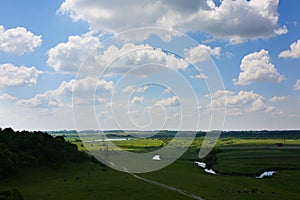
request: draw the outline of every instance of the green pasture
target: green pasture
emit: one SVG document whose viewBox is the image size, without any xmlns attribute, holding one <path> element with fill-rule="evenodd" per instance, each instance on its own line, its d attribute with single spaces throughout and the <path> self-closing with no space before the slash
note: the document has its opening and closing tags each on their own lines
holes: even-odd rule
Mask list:
<svg viewBox="0 0 300 200">
<path fill-rule="evenodd" d="M 62 199 L 67 200 L 82 199 L 87 200 L 110 199 L 161 199 L 161 198 L 166 199 L 187 199 L 183 195 L 146 183 L 135 178 L 129 174 L 124 173 L 89 162 L 86 162 L 78 164 L 71 164 L 58 170 L 54 170 L 45 168 L 28 169 L 21 172 L 13 178 L 0 181 L 0 191 L 8 190 L 14 188 L 18 189 L 26 200 L 53 200 Z"/>
<path fill-rule="evenodd" d="M 224 152 L 217 154 L 217 163 L 214 167 L 215 170 L 222 174 L 227 174 L 254 175 L 264 171 L 265 170 L 295 169 L 300 170 L 300 149 L 281 149 L 283 150 L 275 149 L 271 149 L 261 150 L 263 149 L 255 150 L 249 150 L 237 149 L 235 150 L 224 150 Z"/>
<path fill-rule="evenodd" d="M 263 139 L 220 138 L 214 149 L 218 149 L 213 169 L 217 171 L 219 175 L 211 175 L 206 173 L 193 162 L 197 160 L 206 160 L 198 158 L 198 153 L 204 138 L 197 138 L 181 158 L 165 168 L 151 173 L 139 174 L 139 176 L 183 190 L 206 199 L 292 199 L 300 199 L 300 140 Z M 11 178 L 0 180 L 0 191 L 16 188 L 21 192 L 25 200 L 43 199 L 47 200 L 56 199 L 124 199 L 190 199 L 179 193 L 136 179 L 132 175 L 114 170 L 92 162 L 81 163 L 65 165 L 58 169 L 40 168 L 24 169 Z M 119 148 L 104 146 L 102 142 L 95 142 L 85 143 L 89 150 L 99 150 L 118 151 L 118 148 L 139 153 L 156 150 L 168 144 L 171 140 L 165 139 L 132 139 L 112 142 Z M 272 169 L 278 171 L 271 177 L 259 179 L 254 177 L 262 171 Z M 81 142 L 77 140 L 73 142 L 81 150 L 85 152 L 86 148 Z M 283 147 L 275 147 L 275 143 L 284 143 Z M 177 145 L 185 144 L 185 140 L 180 140 Z"/>
<path fill-rule="evenodd" d="M 300 171 L 298 170 L 286 170 L 278 171 L 273 177 L 262 179 L 258 179 L 253 176 L 240 176 L 214 175 L 206 174 L 204 171 L 191 161 L 183 160 L 179 160 L 171 165 L 161 170 L 154 172 L 141 175 L 146 178 L 166 184 L 185 190 L 202 197 L 205 199 L 222 199 L 226 200 L 237 199 L 255 199 L 260 200 L 273 199 L 299 199 L 300 193 L 299 177 Z"/>
</svg>

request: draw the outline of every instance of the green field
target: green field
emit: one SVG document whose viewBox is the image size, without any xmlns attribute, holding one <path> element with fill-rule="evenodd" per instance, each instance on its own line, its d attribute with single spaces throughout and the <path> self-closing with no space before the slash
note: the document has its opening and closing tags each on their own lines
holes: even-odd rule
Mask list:
<svg viewBox="0 0 300 200">
<path fill-rule="evenodd" d="M 212 175 L 205 173 L 203 169 L 194 164 L 195 160 L 206 160 L 197 158 L 202 138 L 197 138 L 193 143 L 186 153 L 178 160 L 165 168 L 151 173 L 139 174 L 140 177 L 170 186 L 205 199 L 299 199 L 300 195 L 300 182 L 298 177 L 300 176 L 300 139 L 289 140 L 275 139 L 252 139 L 224 138 L 219 140 L 216 146 L 217 152 L 215 155 L 216 160 L 213 164 L 213 169 L 217 171 L 218 175 Z M 55 170 L 47 168 L 35 168 L 22 170 L 16 176 L 0 181 L 0 191 L 7 190 L 14 188 L 18 189 L 25 199 L 123 199 L 192 199 L 177 192 L 137 179 L 130 174 L 117 171 L 92 162 L 84 162 L 75 164 L 65 165 L 61 168 Z M 138 139 L 134 140 L 114 141 L 114 143 L 125 150 L 138 152 L 151 151 L 160 148 L 168 143 L 168 140 L 152 139 Z M 261 171 L 272 169 L 278 172 L 271 177 L 260 179 L 255 178 Z M 96 150 L 103 147 L 97 143 L 90 143 L 91 147 Z M 85 149 L 79 141 L 74 142 L 81 150 Z M 285 142 L 283 147 L 275 147 L 273 144 Z"/>
<path fill-rule="evenodd" d="M 187 199 L 181 195 L 174 192 L 150 185 L 136 179 L 128 174 L 119 172 L 108 168 L 104 168 L 97 164 L 89 162 L 68 165 L 58 170 L 53 170 L 44 168 L 40 168 L 22 171 L 18 176 L 5 180 L 0 183 L 0 191 L 13 188 L 17 188 L 22 194 L 25 199 L 41 199 L 48 200 L 63 199 L 67 200 L 82 199 L 90 200 L 101 199 L 158 199 L 161 197 L 169 197 L 175 199 Z"/>
<path fill-rule="evenodd" d="M 272 170 L 272 169 L 276 170 L 281 169 L 299 169 L 300 165 L 300 149 L 269 149 L 247 150 L 227 150 L 217 155 L 218 159 L 218 163 L 216 164 L 215 169 L 222 174 L 247 174 L 251 175 L 256 174 L 263 171 L 267 169 Z"/>
</svg>

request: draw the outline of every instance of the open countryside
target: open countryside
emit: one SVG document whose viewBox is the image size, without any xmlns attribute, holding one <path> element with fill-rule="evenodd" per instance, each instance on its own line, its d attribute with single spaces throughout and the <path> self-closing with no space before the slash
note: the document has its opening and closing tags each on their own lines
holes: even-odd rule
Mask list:
<svg viewBox="0 0 300 200">
<path fill-rule="evenodd" d="M 42 133 L 16 133 L 9 129 L 4 129 L 1 133 L 1 142 L 7 137 L 14 137 L 10 134 L 19 134 L 20 136 L 13 135 L 17 139 L 21 137 L 46 137 L 49 141 L 49 145 L 56 145 L 55 152 L 51 152 L 58 158 L 52 162 L 40 159 L 50 152 L 40 149 L 41 155 L 35 155 L 34 149 L 26 149 L 27 142 L 23 140 L 5 145 L 1 145 L 2 149 L 18 155 L 10 161 L 18 163 L 10 169 L 12 174 L 2 174 L 6 170 L 2 164 L 1 183 L 0 187 L 2 192 L 0 197 L 5 199 L 5 194 L 12 194 L 15 189 L 26 199 L 58 199 L 62 196 L 66 199 L 76 199 L 80 198 L 91 199 L 107 198 L 140 199 L 166 198 L 179 199 L 220 199 L 298 199 L 300 192 L 297 178 L 300 174 L 300 131 L 274 132 L 270 131 L 256 132 L 223 132 L 221 138 L 213 150 L 203 159 L 198 159 L 198 152 L 203 140 L 202 132 L 194 141 L 188 150 L 176 161 L 169 166 L 158 171 L 142 174 L 133 174 L 117 171 L 110 168 L 89 156 L 74 133 L 64 132 L 55 132 L 53 136 Z M 113 140 L 118 146 L 127 150 L 137 152 L 153 151 L 167 144 L 174 137 L 174 132 L 162 132 L 157 138 L 141 139 Z M 206 163 L 206 168 L 214 170 L 217 174 L 210 174 L 196 164 L 195 161 Z M 112 138 L 132 138 L 131 136 L 116 132 L 107 134 Z M 37 163 L 21 163 L 22 156 L 31 157 Z M 259 175 L 267 171 L 277 171 L 271 176 L 259 179 Z M 76 159 L 70 153 L 64 158 L 59 157 L 64 155 L 67 148 L 71 148 Z M 95 149 L 102 149 L 98 142 L 91 143 Z M 38 149 L 38 144 L 31 143 Z M 2 153 L 1 162 L 5 158 Z M 92 134 L 88 139 L 92 140 Z M 20 149 L 16 151 L 17 145 Z M 256 137 L 260 134 L 261 138 Z"/>
<path fill-rule="evenodd" d="M 300 0 L 126 0 L 0 0 L 0 200 L 178 200 L 183 199 L 214 200 L 300 200 Z"/>
</svg>

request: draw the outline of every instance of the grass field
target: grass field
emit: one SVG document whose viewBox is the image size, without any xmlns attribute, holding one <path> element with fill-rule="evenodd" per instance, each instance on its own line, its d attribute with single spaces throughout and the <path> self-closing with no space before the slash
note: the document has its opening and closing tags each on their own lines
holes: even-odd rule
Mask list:
<svg viewBox="0 0 300 200">
<path fill-rule="evenodd" d="M 215 147 L 220 150 L 216 155 L 217 161 L 212 168 L 222 175 L 213 175 L 207 174 L 192 161 L 199 160 L 198 155 L 199 148 L 202 142 L 201 138 L 195 140 L 189 149 L 181 158 L 165 168 L 154 172 L 138 175 L 191 193 L 207 199 L 299 199 L 300 195 L 300 183 L 299 179 L 300 173 L 300 140 L 264 139 L 246 139 L 228 138 L 220 139 Z M 179 193 L 136 179 L 132 175 L 116 171 L 112 169 L 90 162 L 85 162 L 78 164 L 71 164 L 57 170 L 45 168 L 29 169 L 23 170 L 16 176 L 0 182 L 0 191 L 8 189 L 16 188 L 21 192 L 25 199 L 92 199 L 190 199 Z M 149 151 L 160 148 L 168 143 L 168 140 L 150 139 L 114 141 L 115 144 L 124 149 L 139 152 Z M 274 176 L 263 179 L 256 179 L 255 175 L 267 169 L 275 169 L 277 172 Z M 90 146 L 96 150 L 103 147 L 97 143 L 91 143 Z M 279 148 L 274 147 L 274 143 L 284 143 L 284 146 Z M 82 150 L 86 149 L 79 142 L 76 142 L 77 146 Z"/>
<path fill-rule="evenodd" d="M 66 200 L 83 199 L 87 200 L 106 199 L 158 199 L 163 198 L 182 199 L 186 199 L 185 197 L 177 193 L 155 186 L 146 183 L 136 179 L 129 174 L 123 173 L 107 168 L 105 169 L 97 164 L 89 162 L 84 162 L 86 163 L 68 165 L 61 169 L 55 171 L 50 169 L 41 168 L 22 171 L 18 176 L 5 180 L 0 183 L 0 191 L 13 188 L 17 188 L 22 194 L 25 199 L 32 200 L 36 199 L 51 200 L 62 199 Z"/>
<path fill-rule="evenodd" d="M 193 163 L 180 160 L 165 168 L 159 171 L 142 175 L 144 177 L 154 180 L 179 188 L 183 189 L 198 195 L 206 199 L 280 199 L 299 199 L 300 193 L 299 178 L 300 172 L 299 170 L 289 171 L 285 171 L 285 170 L 277 172 L 273 177 L 264 179 L 256 179 L 255 177 L 241 176 L 226 176 L 211 175 L 207 174 Z"/>
<path fill-rule="evenodd" d="M 218 161 L 217 165 L 216 165 L 215 169 L 222 174 L 247 174 L 251 175 L 256 174 L 263 171 L 267 169 L 272 170 L 272 169 L 276 170 L 281 169 L 300 169 L 300 149 L 267 149 L 249 150 L 245 150 L 241 149 L 237 150 L 227 150 L 217 155 Z"/>
<path fill-rule="evenodd" d="M 162 182 L 191 192 L 207 199 L 295 199 L 299 199 L 300 195 L 300 182 L 298 178 L 300 174 L 300 140 L 285 140 L 283 147 L 277 148 L 274 144 L 283 142 L 283 139 L 247 139 L 227 138 L 218 140 L 216 147 L 221 152 L 216 154 L 217 158 L 217 162 L 212 168 L 222 175 L 212 175 L 206 174 L 203 170 L 193 163 L 193 160 L 199 160 L 197 156 L 202 140 L 197 138 L 190 149 L 176 162 L 162 170 L 155 172 L 144 174 L 143 177 Z M 277 173 L 272 177 L 260 179 L 254 177 L 267 169 L 277 170 Z"/>
<path fill-rule="evenodd" d="M 123 150 L 132 151 L 144 151 L 148 149 L 161 147 L 165 145 L 164 141 L 157 139 L 133 139 L 129 140 L 113 141 L 111 142 L 113 143 Z M 81 142 L 72 142 L 77 145 L 79 150 L 86 150 L 87 147 L 89 151 L 96 150 L 103 150 L 106 148 L 105 143 L 104 143 L 100 141 L 96 142 L 85 142 L 83 146 Z M 109 150 L 117 150 L 117 148 L 115 148 L 109 147 Z"/>
</svg>

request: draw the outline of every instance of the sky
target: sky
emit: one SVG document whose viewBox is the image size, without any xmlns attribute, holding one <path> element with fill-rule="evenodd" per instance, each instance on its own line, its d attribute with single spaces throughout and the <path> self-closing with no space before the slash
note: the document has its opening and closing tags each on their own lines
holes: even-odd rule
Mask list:
<svg viewBox="0 0 300 200">
<path fill-rule="evenodd" d="M 150 0 L 141 1 L 135 0 L 126 2 L 117 0 L 65 0 L 41 1 L 2 0 L 0 8 L 0 127 L 12 127 L 18 130 L 74 130 L 97 129 L 144 130 L 225 130 L 300 129 L 300 17 L 298 0 L 206 0 L 174 1 Z"/>
</svg>

